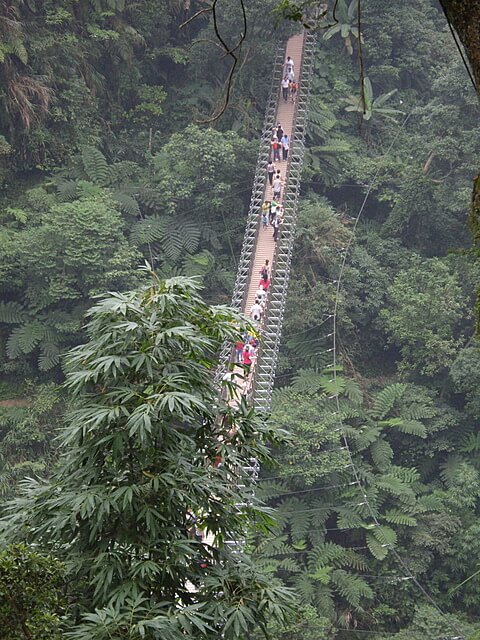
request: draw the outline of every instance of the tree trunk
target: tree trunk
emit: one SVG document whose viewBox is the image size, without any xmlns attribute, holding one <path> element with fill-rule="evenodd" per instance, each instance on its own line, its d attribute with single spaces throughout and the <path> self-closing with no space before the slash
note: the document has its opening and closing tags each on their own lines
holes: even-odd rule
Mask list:
<svg viewBox="0 0 480 640">
<path fill-rule="evenodd" d="M 465 48 L 466 53 L 471 65 L 475 81 L 478 89 L 480 86 L 480 0 L 441 0 L 441 3 L 459 37 Z"/>
</svg>

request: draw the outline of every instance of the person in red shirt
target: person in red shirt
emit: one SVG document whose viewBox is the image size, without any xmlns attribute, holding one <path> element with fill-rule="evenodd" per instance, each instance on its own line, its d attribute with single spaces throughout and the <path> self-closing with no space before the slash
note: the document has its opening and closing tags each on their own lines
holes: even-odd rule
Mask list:
<svg viewBox="0 0 480 640">
<path fill-rule="evenodd" d="M 243 353 L 243 362 L 244 366 L 248 368 L 251 366 L 252 362 L 252 357 L 251 349 L 249 345 L 246 345 L 244 350 Z"/>
<path fill-rule="evenodd" d="M 279 141 L 278 140 L 277 136 L 274 136 L 271 145 L 273 156 L 273 162 L 277 161 L 280 162 L 280 155 L 281 145 Z"/>
<path fill-rule="evenodd" d="M 242 362 L 244 345 L 244 341 L 238 340 L 235 344 L 235 362 L 239 364 L 243 363 Z"/>
<path fill-rule="evenodd" d="M 267 277 L 266 279 L 262 278 L 259 283 L 259 287 L 260 287 L 265 291 L 267 291 L 269 287 L 270 283 L 270 279 Z"/>
</svg>

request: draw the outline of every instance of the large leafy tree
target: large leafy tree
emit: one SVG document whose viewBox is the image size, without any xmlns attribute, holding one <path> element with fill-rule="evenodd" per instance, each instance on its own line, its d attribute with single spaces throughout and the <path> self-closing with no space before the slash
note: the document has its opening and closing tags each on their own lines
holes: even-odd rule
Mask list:
<svg viewBox="0 0 480 640">
<path fill-rule="evenodd" d="M 240 319 L 225 307 L 210 307 L 202 301 L 192 280 L 177 278 L 164 281 L 155 280 L 137 291 L 103 297 L 89 313 L 88 342 L 70 353 L 67 386 L 78 400 L 62 436 L 65 460 L 49 485 L 31 484 L 18 522 L 13 512 L 6 522 L 10 534 L 18 535 L 20 525 L 26 537 L 68 562 L 70 597 L 76 601 L 81 621 L 69 632 L 69 638 L 147 638 L 169 640 L 191 638 L 239 638 L 256 624 L 265 627 L 270 616 L 283 617 L 288 596 L 282 588 L 273 586 L 268 577 L 257 570 L 237 548 L 226 543 L 241 539 L 252 520 L 258 530 L 267 527 L 270 520 L 253 500 L 246 467 L 252 458 L 267 459 L 267 443 L 275 435 L 242 401 L 238 407 L 220 400 L 212 377 L 217 351 L 224 340 L 237 338 Z M 201 541 L 194 533 L 199 529 L 210 534 Z"/>
</svg>

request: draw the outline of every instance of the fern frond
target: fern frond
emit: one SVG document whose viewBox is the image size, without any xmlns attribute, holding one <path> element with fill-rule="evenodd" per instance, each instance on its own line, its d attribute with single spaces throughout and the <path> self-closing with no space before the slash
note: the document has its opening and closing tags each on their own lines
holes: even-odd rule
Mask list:
<svg viewBox="0 0 480 640">
<path fill-rule="evenodd" d="M 74 180 L 58 180 L 55 184 L 57 195 L 61 201 L 66 202 L 75 200 L 78 196 L 78 183 Z"/>
<path fill-rule="evenodd" d="M 362 391 L 360 387 L 356 381 L 350 378 L 346 378 L 344 388 L 344 395 L 357 406 L 361 406 L 363 399 L 363 395 Z"/>
<path fill-rule="evenodd" d="M 291 532 L 292 544 L 295 546 L 305 541 L 306 537 L 307 538 L 312 525 L 312 514 L 306 513 L 298 513 L 295 518 L 291 522 Z"/>
<path fill-rule="evenodd" d="M 444 507 L 443 503 L 440 497 L 430 494 L 417 497 L 415 505 L 415 513 L 423 513 L 431 511 L 433 512 L 438 511 L 443 511 Z"/>
<path fill-rule="evenodd" d="M 314 394 L 320 390 L 321 386 L 321 380 L 322 376 L 316 371 L 312 369 L 299 369 L 295 376 L 292 378 L 291 388 L 300 392 Z"/>
<path fill-rule="evenodd" d="M 360 604 L 361 598 L 372 599 L 374 595 L 372 590 L 365 580 L 358 576 L 353 575 L 341 569 L 337 569 L 331 573 L 332 581 L 337 591 L 352 607 L 358 607 Z"/>
<path fill-rule="evenodd" d="M 364 519 L 358 514 L 349 509 L 337 509 L 338 514 L 336 526 L 341 529 L 352 529 L 362 527 L 365 523 Z"/>
<path fill-rule="evenodd" d="M 358 554 L 355 550 L 351 549 L 344 549 L 344 552 L 341 558 L 337 562 L 339 566 L 347 566 L 354 569 L 358 571 L 364 571 L 368 569 L 368 565 L 364 557 Z"/>
<path fill-rule="evenodd" d="M 376 395 L 372 410 L 372 414 L 380 419 L 385 417 L 392 409 L 396 401 L 402 397 L 407 389 L 407 385 L 402 383 L 395 383 L 388 386 Z"/>
<path fill-rule="evenodd" d="M 138 221 L 133 225 L 130 237 L 133 244 L 137 246 L 141 246 L 150 243 L 163 240 L 166 234 L 168 222 L 166 219 L 158 216 L 152 216 Z"/>
<path fill-rule="evenodd" d="M 391 546 L 395 546 L 397 542 L 397 535 L 395 531 L 391 528 L 385 525 L 381 525 L 372 529 L 370 533 L 376 538 L 379 543 L 384 545 Z"/>
<path fill-rule="evenodd" d="M 278 569 L 282 569 L 282 570 L 291 572 L 292 573 L 297 573 L 300 569 L 300 567 L 296 560 L 292 558 L 282 558 L 278 563 Z"/>
<path fill-rule="evenodd" d="M 386 521 L 392 524 L 414 527 L 417 526 L 417 520 L 413 517 L 409 515 L 399 512 L 395 510 L 391 510 L 385 513 L 384 517 Z"/>
<path fill-rule="evenodd" d="M 455 485 L 458 477 L 461 473 L 462 469 L 465 465 L 469 466 L 465 459 L 457 454 L 449 456 L 446 462 L 440 465 L 441 470 L 440 472 L 440 476 L 442 480 L 449 488 Z"/>
<path fill-rule="evenodd" d="M 465 453 L 476 453 L 480 452 L 480 432 L 475 433 L 471 433 L 462 439 L 462 444 L 458 451 Z"/>
<path fill-rule="evenodd" d="M 135 198 L 130 195 L 123 192 L 118 191 L 114 191 L 113 194 L 114 199 L 118 204 L 122 212 L 132 217 L 139 217 L 141 214 L 140 209 L 138 203 Z"/>
<path fill-rule="evenodd" d="M 356 450 L 361 451 L 367 448 L 375 442 L 379 437 L 381 433 L 381 427 L 365 427 L 360 431 L 358 431 L 355 440 Z"/>
<path fill-rule="evenodd" d="M 376 480 L 376 487 L 377 487 L 391 494 L 396 496 L 400 496 L 406 493 L 411 492 L 411 489 L 406 485 L 398 478 L 390 474 L 385 474 Z"/>
<path fill-rule="evenodd" d="M 153 187 L 142 185 L 137 191 L 136 196 L 139 202 L 144 205 L 148 208 L 152 210 L 158 210 L 162 206 L 163 202 L 163 195 L 160 189 Z"/>
<path fill-rule="evenodd" d="M 50 343 L 46 342 L 41 344 L 40 354 L 38 359 L 39 367 L 40 371 L 46 371 L 50 370 L 59 364 L 60 360 L 60 349 L 56 343 Z"/>
<path fill-rule="evenodd" d="M 10 335 L 7 342 L 7 353 L 9 357 L 13 359 L 23 354 L 31 353 L 39 343 L 43 335 L 43 327 L 38 323 L 29 323 L 14 329 Z"/>
<path fill-rule="evenodd" d="M 415 420 L 402 420 L 397 424 L 395 425 L 397 429 L 403 433 L 407 434 L 414 435 L 421 438 L 427 438 L 427 431 L 425 425 Z"/>
<path fill-rule="evenodd" d="M 201 233 L 199 225 L 195 221 L 184 220 L 178 221 L 170 220 L 167 227 L 166 235 L 162 244 L 162 249 L 167 260 L 177 261 L 185 253 L 194 253 L 197 249 Z"/>
<path fill-rule="evenodd" d="M 314 587 L 314 583 L 307 574 L 301 574 L 296 576 L 292 580 L 292 586 L 295 592 L 298 596 L 301 602 L 308 604 L 312 603 L 314 599 L 315 593 Z"/>
<path fill-rule="evenodd" d="M 416 483 L 420 481 L 420 474 L 416 468 L 392 465 L 389 470 L 390 474 L 398 478 L 403 482 L 407 484 L 412 484 Z"/>
<path fill-rule="evenodd" d="M 373 536 L 372 532 L 368 532 L 366 536 L 366 540 L 367 544 L 369 550 L 376 559 L 382 561 L 388 554 L 388 547 L 383 545 Z"/>
<path fill-rule="evenodd" d="M 0 322 L 7 324 L 15 324 L 20 323 L 25 321 L 26 317 L 25 311 L 20 304 L 14 301 L 8 302 L 0 302 Z"/>
<path fill-rule="evenodd" d="M 390 444 L 383 438 L 381 437 L 372 443 L 370 447 L 370 451 L 373 461 L 378 468 L 382 470 L 386 469 L 390 464 L 393 457 L 393 450 Z"/>
<path fill-rule="evenodd" d="M 81 151 L 83 167 L 88 178 L 94 183 L 98 185 L 104 186 L 110 182 L 110 169 L 103 153 L 95 147 L 89 146 L 84 146 Z"/>
</svg>

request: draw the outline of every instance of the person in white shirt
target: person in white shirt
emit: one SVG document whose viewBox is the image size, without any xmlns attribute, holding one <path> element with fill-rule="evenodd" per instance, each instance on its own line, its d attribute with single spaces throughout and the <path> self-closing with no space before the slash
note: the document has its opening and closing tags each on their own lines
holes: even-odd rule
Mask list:
<svg viewBox="0 0 480 640">
<path fill-rule="evenodd" d="M 280 199 L 281 195 L 282 180 L 280 176 L 277 173 L 277 175 L 273 181 L 273 196 L 275 200 Z"/>
<path fill-rule="evenodd" d="M 285 133 L 281 139 L 283 158 L 284 161 L 288 160 L 288 156 L 289 146 L 290 143 L 288 135 Z"/>
<path fill-rule="evenodd" d="M 256 301 L 258 300 L 260 305 L 261 305 L 265 302 L 266 294 L 267 292 L 261 287 L 257 290 L 256 295 Z"/>
<path fill-rule="evenodd" d="M 287 58 L 285 62 L 285 70 L 286 74 L 291 73 L 289 72 L 294 72 L 294 62 L 290 56 L 287 56 Z"/>
<path fill-rule="evenodd" d="M 253 320 L 258 322 L 261 318 L 262 310 L 261 306 L 256 301 L 252 306 L 251 308 L 250 315 Z"/>
</svg>

